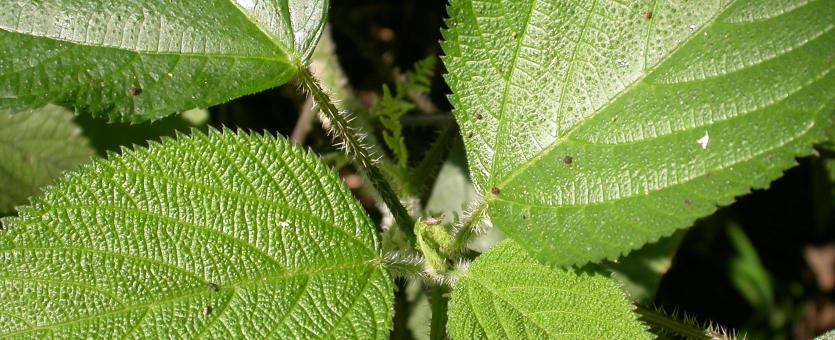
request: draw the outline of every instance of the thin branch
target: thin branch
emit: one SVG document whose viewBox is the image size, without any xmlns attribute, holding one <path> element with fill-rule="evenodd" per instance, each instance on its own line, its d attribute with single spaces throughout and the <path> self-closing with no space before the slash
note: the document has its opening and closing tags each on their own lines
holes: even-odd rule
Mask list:
<svg viewBox="0 0 835 340">
<path fill-rule="evenodd" d="M 635 313 L 641 316 L 639 317 L 652 327 L 660 331 L 672 333 L 682 336 L 688 339 L 703 339 L 708 340 L 721 339 L 723 338 L 708 335 L 706 331 L 699 327 L 680 321 L 661 312 L 648 308 L 640 306 L 636 306 Z"/>
<path fill-rule="evenodd" d="M 312 122 L 315 118 L 314 104 L 311 96 L 308 96 L 303 105 L 302 110 L 291 134 L 291 139 L 294 143 L 302 145 L 304 141 L 312 126 Z"/>
</svg>

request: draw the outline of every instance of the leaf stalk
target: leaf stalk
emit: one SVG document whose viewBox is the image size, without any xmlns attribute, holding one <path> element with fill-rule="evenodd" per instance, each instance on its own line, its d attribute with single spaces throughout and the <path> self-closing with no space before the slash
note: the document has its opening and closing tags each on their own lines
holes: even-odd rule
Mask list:
<svg viewBox="0 0 835 340">
<path fill-rule="evenodd" d="M 709 340 L 720 339 L 716 337 L 709 336 L 707 332 L 701 328 L 678 320 L 663 313 L 655 310 L 638 305 L 635 310 L 635 313 L 639 315 L 641 319 L 651 326 L 653 328 L 682 336 L 688 339 L 700 339 Z"/>
<path fill-rule="evenodd" d="M 329 96 L 306 66 L 299 66 L 298 76 L 302 87 L 311 96 L 322 116 L 329 121 L 329 132 L 342 143 L 344 150 L 366 173 L 369 179 L 391 212 L 397 224 L 413 246 L 415 241 L 415 235 L 413 230 L 414 222 L 392 188 L 390 184 L 385 178 L 373 157 L 367 146 L 363 144 L 361 135 L 350 126 L 350 119 L 347 112 L 341 111 L 334 105 Z"/>
</svg>

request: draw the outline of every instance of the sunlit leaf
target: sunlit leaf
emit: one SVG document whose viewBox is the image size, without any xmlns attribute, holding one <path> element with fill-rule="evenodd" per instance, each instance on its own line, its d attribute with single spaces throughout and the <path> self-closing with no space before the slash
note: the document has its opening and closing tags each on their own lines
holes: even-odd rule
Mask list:
<svg viewBox="0 0 835 340">
<path fill-rule="evenodd" d="M 204 338 L 386 338 L 390 327 L 393 288 L 390 275 L 381 265 L 381 246 L 374 225 L 337 176 L 318 159 L 278 137 L 211 131 L 208 136 L 196 131 L 189 137 L 181 136 L 90 164 L 63 178 L 6 222 L 0 239 L 0 337 L 87 338 L 91 337 Z"/>
<path fill-rule="evenodd" d="M 754 188 L 762 188 L 796 163 L 793 158 L 811 153 L 811 145 L 824 139 L 824 131 L 833 119 L 835 76 L 832 72 L 835 52 L 835 1 L 644 1 L 624 2 L 570 1 L 452 0 L 443 44 L 454 113 L 464 136 L 472 179 L 484 197 L 492 223 L 540 260 L 564 266 L 615 257 L 687 226 Z"/>
<path fill-rule="evenodd" d="M 648 339 L 653 338 L 637 319 L 628 300 L 612 279 L 600 274 L 579 272 L 572 269 L 552 269 L 536 261 L 510 239 L 501 243 L 475 260 L 466 276 L 455 286 L 450 303 L 448 329 L 451 339 Z"/>
<path fill-rule="evenodd" d="M 0 108 L 20 109 L 40 106 L 50 101 L 116 120 L 136 122 L 158 118 L 197 107 L 206 107 L 282 84 L 294 75 L 300 63 L 307 61 L 324 26 L 328 5 L 326 0 L 255 1 L 249 0 L 162 0 L 124 1 L 22 0 L 0 2 Z"/>
</svg>

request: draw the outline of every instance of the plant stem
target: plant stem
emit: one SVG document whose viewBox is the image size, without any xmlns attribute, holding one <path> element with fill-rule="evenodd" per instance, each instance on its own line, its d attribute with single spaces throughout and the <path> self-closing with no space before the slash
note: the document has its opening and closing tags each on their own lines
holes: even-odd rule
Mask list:
<svg viewBox="0 0 835 340">
<path fill-rule="evenodd" d="M 454 249 L 460 252 L 465 248 L 469 239 L 478 225 L 482 218 L 482 215 L 486 213 L 488 205 L 483 199 L 475 208 L 466 220 L 458 227 L 454 231 L 454 236 L 453 245 Z"/>
<path fill-rule="evenodd" d="M 346 152 L 365 172 L 391 212 L 397 224 L 413 246 L 415 241 L 414 229 L 414 222 L 388 182 L 374 161 L 359 135 L 351 127 L 345 113 L 338 110 L 307 67 L 299 66 L 299 79 L 304 89 L 310 94 L 323 116 L 330 121 L 330 132 L 341 141 Z"/>
<path fill-rule="evenodd" d="M 430 303 L 432 315 L 431 317 L 430 334 L 430 339 L 435 340 L 443 340 L 447 339 L 446 334 L 447 314 L 448 300 L 445 295 L 449 292 L 449 288 L 443 285 L 436 285 L 431 287 L 430 296 Z"/>
<path fill-rule="evenodd" d="M 711 340 L 712 338 L 703 329 L 680 321 L 668 316 L 663 313 L 641 306 L 637 306 L 635 312 L 640 315 L 642 320 L 648 323 L 651 327 L 680 335 L 688 339 L 700 339 Z"/>
</svg>

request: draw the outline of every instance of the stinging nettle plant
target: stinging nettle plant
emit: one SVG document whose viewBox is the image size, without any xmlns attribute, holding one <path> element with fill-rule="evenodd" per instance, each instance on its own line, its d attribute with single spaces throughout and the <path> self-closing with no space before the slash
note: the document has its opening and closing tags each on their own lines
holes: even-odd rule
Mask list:
<svg viewBox="0 0 835 340">
<path fill-rule="evenodd" d="M 0 2 L 0 110 L 8 111 L 0 119 L 0 210 L 17 212 L 4 220 L 0 234 L 0 338 L 173 337 L 200 338 L 387 338 L 393 325 L 395 276 L 422 283 L 430 298 L 432 338 L 652 338 L 656 327 L 676 329 L 678 323 L 632 303 L 606 263 L 687 227 L 754 188 L 764 188 L 802 157 L 833 137 L 835 27 L 835 1 L 575 1 L 451 0 L 441 46 L 457 129 L 447 128 L 419 166 L 410 170 L 398 119 L 414 106 L 405 104 L 410 93 L 426 91 L 431 58 L 410 76 L 417 80 L 386 90 L 374 112 L 384 124 L 384 144 L 394 151 L 396 160 L 381 159 L 378 144 L 333 97 L 337 90 L 309 66 L 328 14 L 328 1 L 306 0 L 99 1 L 23 0 Z M 74 124 L 69 110 L 117 122 L 141 123 L 197 107 L 207 107 L 283 84 L 294 78 L 312 100 L 329 132 L 373 185 L 394 221 L 380 230 L 336 174 L 320 158 L 279 136 L 227 130 L 191 131 L 89 161 L 93 151 Z M 459 130 L 475 194 L 465 214 L 438 216 L 414 203 Z M 479 255 L 468 244 L 491 227 L 508 238 Z"/>
</svg>

